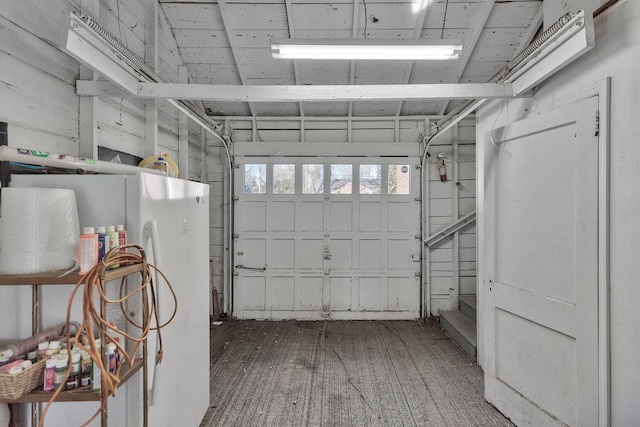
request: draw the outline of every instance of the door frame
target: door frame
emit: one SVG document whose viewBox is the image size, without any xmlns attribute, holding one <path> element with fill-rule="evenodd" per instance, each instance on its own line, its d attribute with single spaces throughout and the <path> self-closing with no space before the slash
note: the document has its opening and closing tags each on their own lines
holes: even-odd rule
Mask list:
<svg viewBox="0 0 640 427">
<path fill-rule="evenodd" d="M 557 108 L 583 100 L 594 96 L 598 97 L 599 120 L 598 147 L 598 303 L 598 414 L 600 426 L 610 426 L 610 295 L 609 232 L 609 181 L 610 109 L 610 94 L 611 78 L 607 77 L 551 104 L 538 114 L 549 112 Z M 486 208 L 484 187 L 486 174 L 490 173 L 485 161 L 484 149 L 487 143 L 482 135 L 482 144 L 477 144 L 477 210 L 478 214 L 477 247 L 478 278 L 477 282 L 478 314 L 478 363 L 484 370 L 484 309 L 485 305 L 483 291 L 487 257 L 485 246 L 487 239 L 485 231 Z"/>
</svg>

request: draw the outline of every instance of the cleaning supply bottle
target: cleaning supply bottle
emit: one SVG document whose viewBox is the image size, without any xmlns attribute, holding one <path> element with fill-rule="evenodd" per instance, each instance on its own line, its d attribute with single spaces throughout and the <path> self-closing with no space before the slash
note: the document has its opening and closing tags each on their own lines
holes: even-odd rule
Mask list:
<svg viewBox="0 0 640 427">
<path fill-rule="evenodd" d="M 118 242 L 119 246 L 123 246 L 127 244 L 127 232 L 124 228 L 124 225 L 116 225 L 116 230 L 118 233 Z M 126 249 L 122 248 L 121 247 L 121 251 L 126 252 Z"/>
<path fill-rule="evenodd" d="M 109 239 L 108 235 L 104 226 L 100 226 L 95 228 L 95 230 L 98 236 L 98 250 L 99 248 L 98 257 L 98 262 L 101 262 L 104 257 L 109 249 Z"/>
<path fill-rule="evenodd" d="M 163 171 L 165 175 L 167 174 L 168 170 L 168 165 L 167 163 L 162 156 L 163 155 L 159 155 L 157 159 L 154 163 L 153 168 L 159 170 Z"/>
<path fill-rule="evenodd" d="M 109 240 L 109 249 L 111 249 L 119 245 L 119 235 L 117 231 L 116 232 L 116 227 L 112 225 L 113 226 L 107 226 L 106 228 L 106 232 L 108 236 Z M 119 264 L 114 264 L 111 268 L 115 268 L 119 267 Z"/>
<path fill-rule="evenodd" d="M 79 237 L 79 242 L 78 263 L 80 267 L 79 275 L 84 275 L 98 263 L 98 250 L 99 246 L 98 239 L 98 235 L 93 227 L 83 227 L 83 233 Z"/>
</svg>

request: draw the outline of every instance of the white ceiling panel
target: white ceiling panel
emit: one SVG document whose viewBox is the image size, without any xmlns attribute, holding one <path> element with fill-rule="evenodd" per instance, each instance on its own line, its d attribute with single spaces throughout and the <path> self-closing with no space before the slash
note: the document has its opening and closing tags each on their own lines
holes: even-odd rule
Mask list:
<svg viewBox="0 0 640 427">
<path fill-rule="evenodd" d="M 292 4 L 293 21 L 295 25 L 297 34 L 298 28 L 302 30 L 320 29 L 323 30 L 351 30 L 353 9 L 352 3 L 344 4 L 322 3 L 323 4 L 314 3 L 309 4 Z"/>
<path fill-rule="evenodd" d="M 530 24 L 542 4 L 540 1 L 518 1 L 512 2 L 499 3 L 497 2 L 484 28 L 518 27 L 527 28 Z"/>
<path fill-rule="evenodd" d="M 179 48 L 200 48 L 219 47 L 230 48 L 230 46 L 225 30 L 205 30 L 183 29 L 174 29 L 174 35 Z"/>
<path fill-rule="evenodd" d="M 191 82 L 201 84 L 224 85 L 222 84 L 235 85 L 242 84 L 236 68 L 235 64 L 194 64 L 192 63 L 187 65 Z"/>
<path fill-rule="evenodd" d="M 409 29 L 413 30 L 418 15 L 412 11 L 412 3 L 375 3 L 371 4 L 367 1 L 367 13 L 365 13 L 364 5 L 360 3 L 359 16 L 359 28 L 364 29 L 365 16 L 367 19 L 367 30 L 369 31 L 396 29 Z"/>
<path fill-rule="evenodd" d="M 283 29 L 279 30 L 275 29 L 265 30 L 255 30 L 236 30 L 234 31 L 236 46 L 240 48 L 270 48 L 271 39 L 284 39 L 288 38 L 288 29 Z"/>
<path fill-rule="evenodd" d="M 234 58 L 230 49 L 218 47 L 184 47 L 179 49 L 183 61 L 189 64 L 193 63 L 198 64 L 234 64 Z"/>
<path fill-rule="evenodd" d="M 299 108 L 297 103 L 263 103 L 259 102 L 253 104 L 257 115 L 260 116 L 299 116 Z"/>
<path fill-rule="evenodd" d="M 355 69 L 355 84 L 404 84 L 404 74 L 408 61 L 357 61 Z"/>
<path fill-rule="evenodd" d="M 412 72 L 409 83 L 443 83 L 447 82 L 450 76 L 455 72 L 458 62 L 456 61 L 416 61 L 414 63 Z"/>
<path fill-rule="evenodd" d="M 427 16 L 424 27 L 431 29 L 435 28 L 440 29 L 444 26 L 446 28 L 469 28 L 475 24 L 475 18 L 480 12 L 484 4 L 478 1 L 470 2 L 458 2 L 460 3 L 449 2 L 448 5 L 443 1 L 430 3 L 427 12 Z M 445 8 L 446 10 L 446 22 L 445 19 Z"/>
<path fill-rule="evenodd" d="M 512 27 L 510 28 L 487 28 L 482 31 L 478 41 L 477 46 L 518 46 L 526 32 L 528 28 L 516 27 Z"/>
<path fill-rule="evenodd" d="M 496 0 L 474 47 L 470 42 L 472 36 L 477 33 L 478 17 L 484 14 L 488 3 L 482 0 L 431 0 L 422 23 L 421 16 L 413 11 L 413 1 L 367 0 L 366 4 L 359 0 L 354 15 L 354 1 L 291 0 L 288 17 L 286 0 L 227 0 L 222 3 L 224 14 L 215 0 L 160 0 L 161 5 L 175 38 L 182 61 L 188 67 L 191 82 L 212 84 L 283 85 L 438 83 L 451 82 L 462 72 L 460 83 L 482 83 L 487 81 L 506 64 L 530 32 L 529 28 L 542 4 L 541 0 Z M 292 34 L 297 38 L 364 38 L 365 26 L 368 39 L 411 39 L 417 30 L 421 39 L 465 40 L 474 51 L 464 55 L 469 61 L 465 67 L 464 60 L 399 62 L 379 61 L 344 61 L 275 60 L 271 57 L 270 42 L 274 39 L 286 39 Z M 355 116 L 397 115 L 427 115 L 439 114 L 447 101 L 374 102 L 358 101 L 351 104 L 346 102 L 296 103 L 254 103 L 251 110 L 246 103 L 206 103 L 217 114 L 274 116 L 346 116 L 351 112 Z M 457 103 L 450 102 L 447 111 Z"/>
<path fill-rule="evenodd" d="M 206 111 L 208 115 L 217 116 L 250 116 L 251 114 L 250 110 L 247 103 L 225 102 L 216 102 L 205 101 L 203 102 Z"/>
<path fill-rule="evenodd" d="M 303 103 L 303 108 L 306 116 L 323 117 L 330 116 L 343 117 L 348 115 L 349 108 L 349 104 L 345 102 L 319 102 L 317 103 Z"/>
<path fill-rule="evenodd" d="M 300 84 L 349 84 L 350 61 L 298 61 L 298 72 L 300 79 Z"/>
<path fill-rule="evenodd" d="M 280 4 L 266 4 L 254 3 L 246 4 L 229 2 L 227 5 L 233 21 L 234 29 L 280 29 L 287 28 L 287 21 L 284 3 Z"/>
<path fill-rule="evenodd" d="M 223 30 L 224 26 L 219 9 L 217 4 L 189 3 L 165 3 L 161 6 L 167 18 L 171 24 L 172 28 L 177 29 L 218 29 Z"/>
<path fill-rule="evenodd" d="M 401 114 L 409 116 L 414 115 L 438 115 L 442 103 L 434 101 L 405 101 L 403 104 Z"/>
<path fill-rule="evenodd" d="M 392 116 L 396 115 L 396 112 L 398 103 L 393 101 L 367 102 L 362 102 L 353 102 L 353 116 Z"/>
</svg>

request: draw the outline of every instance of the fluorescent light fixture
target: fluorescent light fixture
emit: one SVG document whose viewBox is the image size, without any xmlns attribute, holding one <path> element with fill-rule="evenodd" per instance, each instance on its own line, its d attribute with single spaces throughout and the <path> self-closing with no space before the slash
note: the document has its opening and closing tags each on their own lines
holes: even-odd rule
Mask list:
<svg viewBox="0 0 640 427">
<path fill-rule="evenodd" d="M 459 52 L 462 48 L 462 44 L 457 41 L 414 39 L 291 39 L 287 40 L 274 40 L 271 45 L 272 57 L 278 59 L 304 59 L 327 60 L 440 60 L 457 59 Z"/>
</svg>

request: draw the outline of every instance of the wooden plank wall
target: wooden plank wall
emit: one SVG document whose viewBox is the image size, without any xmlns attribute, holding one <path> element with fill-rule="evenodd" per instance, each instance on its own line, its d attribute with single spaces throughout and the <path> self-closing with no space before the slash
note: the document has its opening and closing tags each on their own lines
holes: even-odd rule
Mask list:
<svg viewBox="0 0 640 427">
<path fill-rule="evenodd" d="M 432 144 L 429 151 L 432 155 L 429 159 L 429 235 L 433 234 L 457 219 L 453 217 L 455 204 L 457 208 L 458 218 L 473 212 L 476 208 L 475 119 L 469 118 L 460 122 L 454 129 Z M 451 309 L 451 295 L 474 295 L 476 291 L 476 227 L 474 223 L 461 230 L 459 234 L 457 248 L 451 237 L 441 241 L 430 249 L 429 260 L 431 287 L 431 313 L 438 316 L 439 309 Z M 448 181 L 441 182 L 437 167 L 436 155 L 444 151 Z M 457 134 L 458 154 L 457 160 L 458 170 L 458 185 L 454 180 L 455 157 L 452 142 Z M 456 192 L 453 187 L 457 187 L 457 201 L 455 200 Z"/>
<path fill-rule="evenodd" d="M 58 47 L 60 34 L 67 24 L 70 11 L 82 12 L 79 0 L 5 0 L 0 6 L 0 62 L 2 66 L 0 73 L 0 120 L 9 122 L 9 142 L 11 146 L 32 148 L 45 151 L 77 155 L 79 151 L 79 99 L 75 93 L 75 82 L 79 75 L 79 64 Z M 99 98 L 96 114 L 98 145 L 142 157 L 144 153 L 144 107 L 141 101 L 127 98 Z M 99 22 L 138 56 L 144 57 L 146 9 L 144 0 L 100 0 Z M 160 8 L 159 27 L 159 75 L 165 81 L 177 82 L 178 68 L 182 64 L 174 37 L 164 15 Z M 159 151 L 168 152 L 177 162 L 178 132 L 178 111 L 167 103 L 159 103 Z M 190 150 L 189 179 L 200 180 L 200 129 L 191 121 L 189 130 Z"/>
<path fill-rule="evenodd" d="M 428 236 L 453 222 L 454 204 L 457 208 L 457 218 L 473 212 L 476 207 L 475 117 L 463 120 L 452 130 L 433 142 L 430 148 L 428 182 L 429 207 Z M 432 248 L 429 255 L 430 275 L 422 279 L 431 285 L 431 313 L 437 316 L 440 309 L 449 309 L 457 295 L 471 295 L 476 293 L 476 227 L 474 223 L 460 231 L 456 248 L 452 238 L 445 239 Z M 397 138 L 398 142 L 416 142 L 420 133 L 424 131 L 425 119 L 407 117 L 400 120 L 396 137 L 395 120 L 353 120 L 351 126 L 351 142 L 356 143 L 388 143 Z M 344 119 L 316 119 L 307 117 L 305 121 L 304 142 L 347 142 L 348 121 Z M 269 121 L 257 119 L 256 142 L 301 142 L 300 120 Z M 252 120 L 236 120 L 231 122 L 233 142 L 251 142 L 254 132 Z M 444 151 L 446 158 L 448 181 L 441 183 L 436 164 L 436 155 Z M 214 243 L 225 241 L 221 223 L 212 232 L 212 256 L 220 254 L 222 249 Z M 452 142 L 455 137 L 458 143 L 458 154 L 455 162 Z M 216 275 L 222 271 L 222 264 L 216 258 L 214 270 Z M 216 199 L 221 204 L 223 189 L 216 186 Z M 454 180 L 453 166 L 458 164 L 458 185 Z M 435 117 L 426 119 L 431 122 L 438 121 Z M 224 167 L 220 162 L 214 169 Z"/>
</svg>

